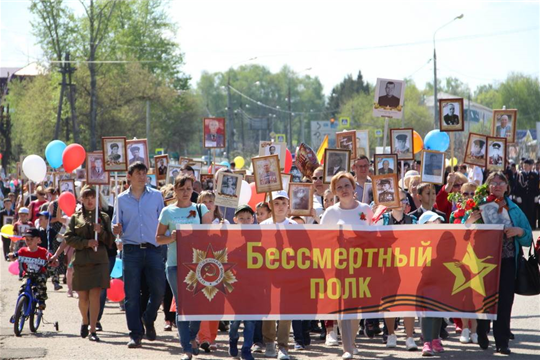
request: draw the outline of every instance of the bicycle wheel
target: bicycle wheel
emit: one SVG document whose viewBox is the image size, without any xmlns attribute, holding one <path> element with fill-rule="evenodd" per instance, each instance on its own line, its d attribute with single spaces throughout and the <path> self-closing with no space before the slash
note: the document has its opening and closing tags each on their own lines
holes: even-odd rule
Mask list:
<svg viewBox="0 0 540 360">
<path fill-rule="evenodd" d="M 38 329 L 40 325 L 43 314 L 43 311 L 39 309 L 36 307 L 36 303 L 34 303 L 32 307 L 34 307 L 33 308 L 30 314 L 29 319 L 30 330 L 35 333 Z"/>
<path fill-rule="evenodd" d="M 20 338 L 23 327 L 24 329 L 25 317 L 24 312 L 28 302 L 28 300 L 27 296 L 23 296 L 18 300 L 14 317 L 14 331 L 16 336 Z"/>
</svg>

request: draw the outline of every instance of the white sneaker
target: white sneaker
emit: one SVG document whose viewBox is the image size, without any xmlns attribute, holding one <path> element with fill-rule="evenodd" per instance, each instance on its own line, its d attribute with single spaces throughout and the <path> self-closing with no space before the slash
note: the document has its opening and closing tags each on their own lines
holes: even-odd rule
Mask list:
<svg viewBox="0 0 540 360">
<path fill-rule="evenodd" d="M 394 334 L 388 336 L 386 346 L 388 348 L 395 348 L 397 345 L 397 336 Z"/>
<path fill-rule="evenodd" d="M 343 352 L 342 359 L 352 359 L 353 357 L 351 353 L 347 352 L 345 352 L 344 354 Z"/>
<path fill-rule="evenodd" d="M 478 344 L 478 337 L 477 333 L 473 333 L 470 335 L 471 341 L 472 343 L 477 344 Z"/>
<path fill-rule="evenodd" d="M 470 342 L 471 340 L 470 335 L 470 331 L 468 328 L 464 328 L 466 329 L 463 329 L 461 335 L 459 339 L 460 343 L 461 343 L 465 344 Z"/>
<path fill-rule="evenodd" d="M 265 348 L 266 346 L 265 353 L 265 357 L 270 358 L 275 358 L 277 354 L 276 355 L 275 343 L 273 342 L 269 343 L 266 343 Z"/>
<path fill-rule="evenodd" d="M 339 344 L 339 343 L 336 332 L 333 330 L 327 334 L 325 344 L 328 346 L 338 346 Z"/>
<path fill-rule="evenodd" d="M 353 355 L 359 355 L 359 353 L 360 353 L 358 348 L 355 347 L 353 350 Z"/>
<path fill-rule="evenodd" d="M 289 358 L 287 349 L 280 348 L 278 352 L 277 360 L 287 360 L 291 359 Z"/>
<path fill-rule="evenodd" d="M 262 345 L 257 343 L 252 346 L 252 352 L 262 353 L 263 351 L 263 349 Z"/>
<path fill-rule="evenodd" d="M 406 340 L 406 349 L 409 351 L 414 351 L 418 349 L 417 345 L 413 337 L 408 337 Z"/>
</svg>

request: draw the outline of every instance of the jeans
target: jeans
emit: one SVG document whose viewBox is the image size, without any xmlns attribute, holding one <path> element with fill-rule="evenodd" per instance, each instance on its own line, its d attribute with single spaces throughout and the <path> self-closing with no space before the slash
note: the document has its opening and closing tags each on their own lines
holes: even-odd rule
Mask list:
<svg viewBox="0 0 540 360">
<path fill-rule="evenodd" d="M 263 341 L 262 326 L 262 321 L 258 320 L 259 321 L 255 321 L 255 327 L 254 331 L 253 342 L 256 344 L 261 344 L 261 345 L 265 342 Z"/>
<path fill-rule="evenodd" d="M 101 292 L 100 297 L 100 308 L 97 321 L 100 322 L 103 314 L 107 295 L 107 289 L 103 289 Z M 112 255 L 114 256 L 109 256 L 109 274 L 111 273 L 116 261 L 116 256 Z"/>
<path fill-rule="evenodd" d="M 123 273 L 125 296 L 125 310 L 129 332 L 130 339 L 142 339 L 143 331 L 140 312 L 141 276 L 144 274 L 147 279 L 151 279 L 148 284 L 150 295 L 146 309 L 142 316 L 145 323 L 153 323 L 156 319 L 158 310 L 162 302 L 165 289 L 165 269 L 160 247 L 149 246 L 147 249 L 142 249 L 137 245 L 129 245 L 125 244 L 123 248 Z"/>
<path fill-rule="evenodd" d="M 191 341 L 195 340 L 199 331 L 201 321 L 179 321 L 177 316 L 176 321 L 181 345 L 185 353 L 193 353 Z M 177 266 L 168 266 L 167 269 L 167 279 L 173 293 L 174 298 L 176 302 L 177 312 L 178 313 L 180 306 L 178 299 Z"/>
<path fill-rule="evenodd" d="M 251 352 L 251 348 L 253 344 L 253 339 L 255 327 L 255 321 L 246 320 L 244 323 L 244 327 L 243 336 L 244 340 L 241 351 L 243 359 L 250 356 Z M 237 345 L 239 337 L 238 331 L 241 321 L 232 321 L 230 325 L 229 336 L 229 344 L 232 349 L 237 349 Z"/>
<path fill-rule="evenodd" d="M 310 336 L 311 320 L 293 320 L 292 323 L 293 332 L 295 343 L 299 345 L 306 346 L 310 345 Z"/>
</svg>

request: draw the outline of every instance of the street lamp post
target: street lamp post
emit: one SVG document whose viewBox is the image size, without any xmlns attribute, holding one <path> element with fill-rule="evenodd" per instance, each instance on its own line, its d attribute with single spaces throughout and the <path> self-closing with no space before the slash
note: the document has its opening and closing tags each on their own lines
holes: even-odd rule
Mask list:
<svg viewBox="0 0 540 360">
<path fill-rule="evenodd" d="M 434 128 L 437 128 L 439 121 L 438 98 L 437 83 L 437 68 L 436 53 L 435 38 L 438 31 L 450 24 L 454 21 L 463 18 L 465 14 L 461 14 L 452 20 L 438 28 L 433 35 L 433 51 L 434 73 L 434 110 L 435 114 L 434 119 Z"/>
</svg>

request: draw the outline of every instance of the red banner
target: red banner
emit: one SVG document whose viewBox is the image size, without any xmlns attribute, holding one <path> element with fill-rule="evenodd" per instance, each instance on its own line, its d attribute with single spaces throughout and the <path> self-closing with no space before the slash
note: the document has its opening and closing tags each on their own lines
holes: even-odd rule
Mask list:
<svg viewBox="0 0 540 360">
<path fill-rule="evenodd" d="M 324 227 L 319 225 L 303 226 L 298 225 L 276 226 L 190 226 L 180 225 L 177 232 L 179 313 L 183 320 L 314 319 L 342 319 L 417 316 L 496 319 L 496 311 L 503 227 L 498 225 L 481 225 L 468 227 L 460 225 L 423 225 L 371 227 L 351 226 Z"/>
</svg>

